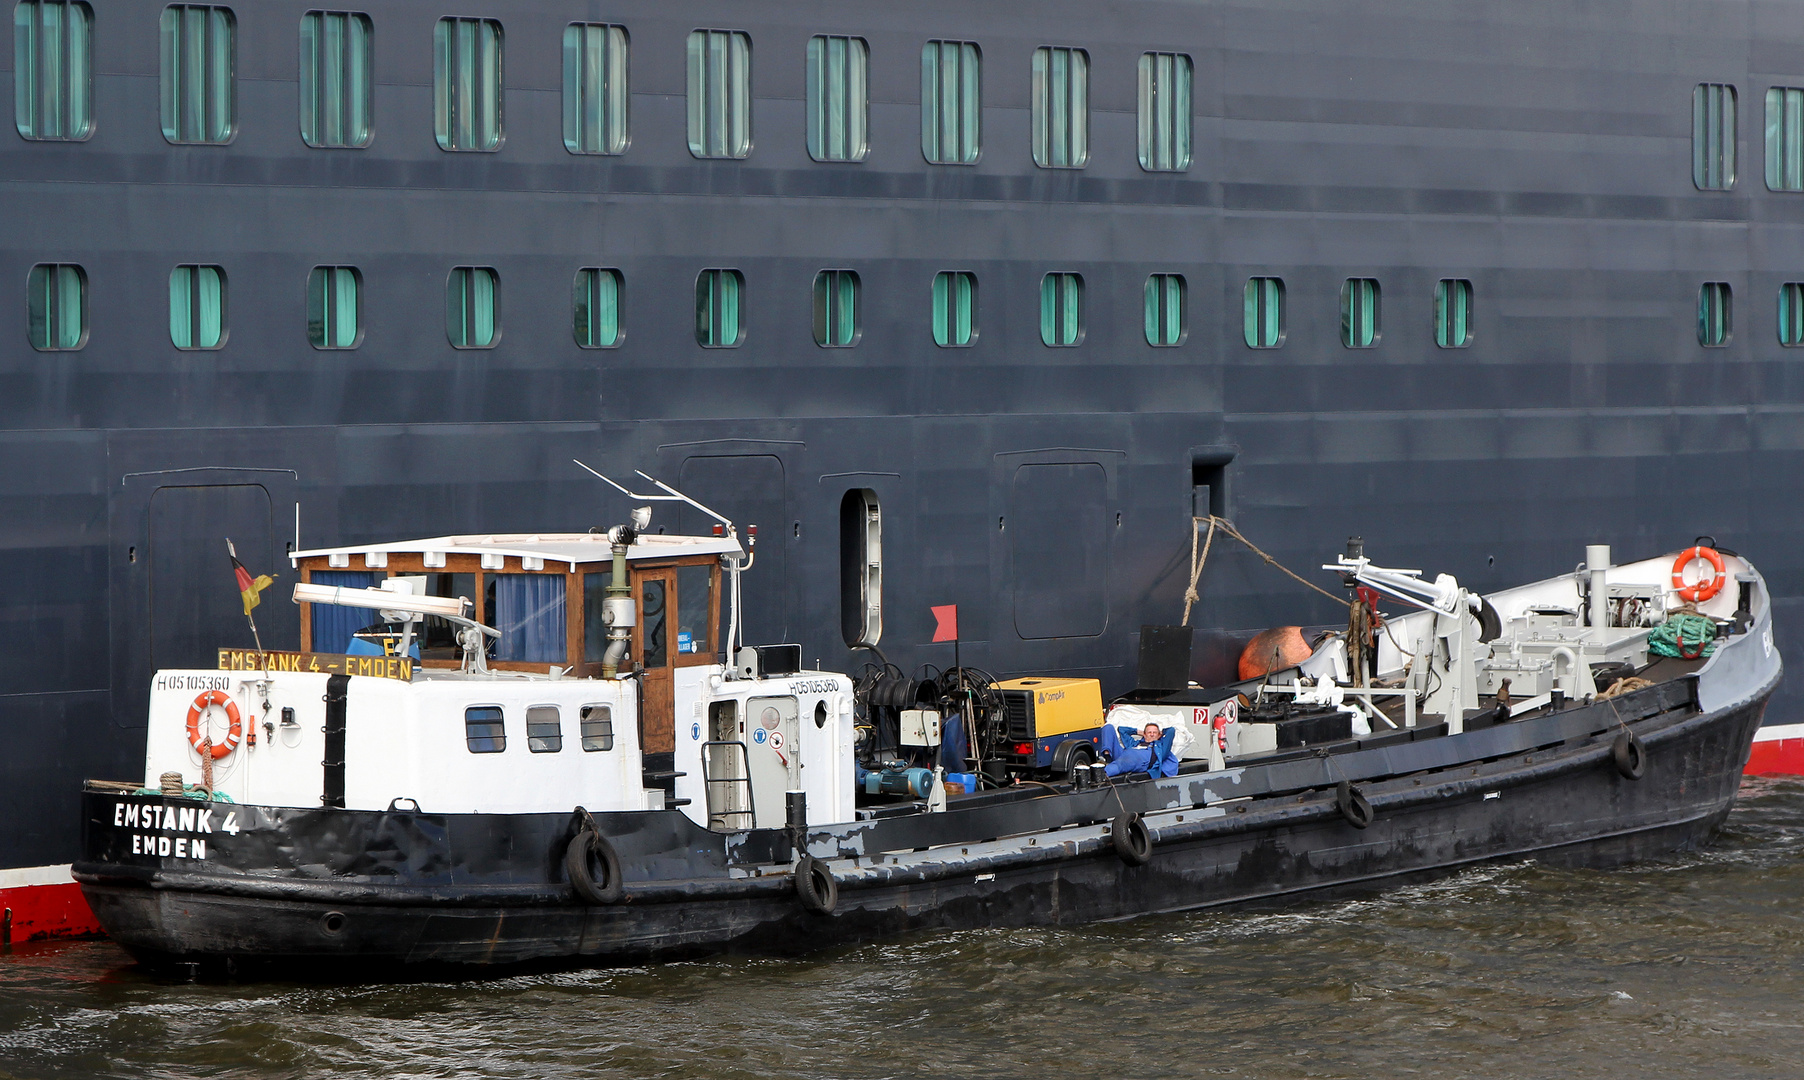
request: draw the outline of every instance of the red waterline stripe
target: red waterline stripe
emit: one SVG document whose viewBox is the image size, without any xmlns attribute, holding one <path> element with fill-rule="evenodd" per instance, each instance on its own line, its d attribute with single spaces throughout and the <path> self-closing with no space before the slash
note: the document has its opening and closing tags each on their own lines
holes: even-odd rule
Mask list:
<svg viewBox="0 0 1804 1080">
<path fill-rule="evenodd" d="M 14 944 L 43 939 L 103 936 L 103 931 L 76 883 L 69 882 L 0 889 L 0 933 L 7 927 L 6 916 L 10 911 L 10 942 Z"/>
</svg>

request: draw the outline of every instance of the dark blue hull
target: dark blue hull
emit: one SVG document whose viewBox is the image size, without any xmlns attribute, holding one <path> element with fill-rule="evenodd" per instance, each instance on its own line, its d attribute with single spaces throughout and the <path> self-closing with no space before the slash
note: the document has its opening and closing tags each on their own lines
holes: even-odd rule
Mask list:
<svg viewBox="0 0 1804 1080">
<path fill-rule="evenodd" d="M 290 542 L 342 544 L 454 532 L 580 530 L 621 520 L 628 506 L 567 462 L 575 456 L 617 476 L 642 468 L 759 530 L 758 567 L 746 578 L 748 641 L 801 641 L 805 663 L 847 669 L 840 514 L 848 490 L 873 491 L 883 510 L 883 650 L 902 667 L 949 663 L 928 606 L 958 604 L 964 661 L 996 673 L 1097 674 L 1109 694 L 1128 688 L 1139 624 L 1175 622 L 1181 611 L 1192 513 L 1222 512 L 1282 561 L 1306 570 L 1358 533 L 1381 562 L 1449 573 L 1479 591 L 1566 571 L 1596 542 L 1630 559 L 1710 533 L 1764 568 L 1786 658 L 1803 660 L 1804 376 L 1774 329 L 1782 284 L 1804 278 L 1804 195 L 1764 185 L 1763 104 L 1768 88 L 1804 84 L 1804 27 L 1768 5 L 1663 2 L 1633 13 L 1553 1 L 1428 10 L 1375 2 L 1280 8 L 1216 3 L 884 4 L 489 4 L 506 33 L 505 137 L 496 153 L 445 153 L 433 141 L 433 5 L 373 3 L 374 139 L 366 149 L 310 149 L 297 134 L 296 30 L 305 4 L 237 2 L 237 132 L 227 146 L 172 146 L 159 130 L 158 10 L 123 0 L 95 0 L 94 133 L 81 143 L 0 139 L 4 271 L 17 284 L 38 264 L 81 265 L 88 283 L 85 345 L 70 352 L 35 351 L 20 296 L 0 304 L 0 731 L 0 868 L 75 859 L 80 780 L 138 776 L 150 674 L 250 643 L 222 540 L 286 594 Z M 560 137 L 561 30 L 585 18 L 622 23 L 631 34 L 631 145 L 618 157 L 569 154 Z M 685 140 L 685 37 L 715 24 L 748 33 L 754 49 L 751 155 L 742 160 L 697 160 Z M 812 34 L 862 34 L 870 54 L 870 155 L 858 164 L 811 161 L 804 136 L 805 49 Z M 929 165 L 921 153 L 921 50 L 928 38 L 976 41 L 983 48 L 983 152 L 972 166 Z M 1083 169 L 1037 168 L 1030 143 L 1031 56 L 1048 43 L 1089 50 L 1090 159 Z M 1232 627 L 1333 621 L 1337 611 L 1241 552 L 1216 549 L 1193 624 Z M 1185 172 L 1145 172 L 1136 158 L 1136 63 L 1147 50 L 1194 59 L 1193 162 Z M 1700 83 L 1738 87 L 1741 176 L 1726 190 L 1700 190 L 1693 177 L 1693 92 Z M 177 264 L 219 265 L 228 275 L 224 347 L 190 352 L 171 344 L 168 281 Z M 359 347 L 319 351 L 308 342 L 306 283 L 314 266 L 358 266 L 366 290 Z M 493 349 L 454 349 L 445 329 L 447 275 L 471 264 L 498 272 L 501 332 Z M 623 284 L 618 348 L 580 349 L 572 336 L 572 279 L 580 267 L 618 268 Z M 727 350 L 697 344 L 694 282 L 705 268 L 736 268 L 745 278 L 743 343 Z M 812 330 L 811 283 L 829 267 L 861 275 L 863 320 L 854 348 L 820 348 Z M 939 348 L 931 333 L 931 283 L 940 270 L 977 275 L 979 328 L 970 348 Z M 1042 344 L 1041 287 L 1047 273 L 1083 275 L 1083 336 L 1073 348 Z M 1175 348 L 1148 345 L 1142 303 L 1149 274 L 1186 277 L 1188 335 Z M 1242 324 L 1245 284 L 1281 277 L 1286 295 L 1281 346 L 1249 349 Z M 1349 278 L 1382 283 L 1382 327 L 1371 349 L 1343 345 L 1340 294 Z M 1435 293 L 1442 279 L 1472 282 L 1471 342 L 1437 345 Z M 1699 289 L 1729 283 L 1733 328 L 1720 348 L 1699 344 Z M 283 600 L 257 609 L 266 646 L 300 648 L 295 610 Z M 653 527 L 699 529 L 703 519 L 661 513 Z"/>
</svg>

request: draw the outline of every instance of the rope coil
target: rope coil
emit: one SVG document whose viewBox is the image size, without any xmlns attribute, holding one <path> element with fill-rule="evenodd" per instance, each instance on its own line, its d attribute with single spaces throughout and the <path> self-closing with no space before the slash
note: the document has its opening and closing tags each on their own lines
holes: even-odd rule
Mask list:
<svg viewBox="0 0 1804 1080">
<path fill-rule="evenodd" d="M 1246 538 L 1225 518 L 1215 515 L 1192 518 L 1191 544 L 1191 574 L 1185 594 L 1185 606 L 1181 625 L 1188 625 L 1193 605 L 1201 598 L 1196 589 L 1217 529 L 1227 536 L 1239 542 L 1265 562 L 1299 583 L 1344 606 L 1350 606 L 1351 602 L 1324 589 L 1294 572 Z M 1197 543 L 1197 534 L 1203 522 L 1208 522 L 1209 529 L 1199 557 Z"/>
</svg>

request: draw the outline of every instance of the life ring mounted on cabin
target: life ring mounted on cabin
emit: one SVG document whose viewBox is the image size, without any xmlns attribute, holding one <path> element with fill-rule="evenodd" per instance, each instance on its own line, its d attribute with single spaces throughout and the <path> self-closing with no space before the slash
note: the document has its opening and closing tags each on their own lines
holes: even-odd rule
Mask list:
<svg viewBox="0 0 1804 1080">
<path fill-rule="evenodd" d="M 188 711 L 186 725 L 191 746 L 198 753 L 207 754 L 210 733 L 202 730 L 201 719 L 210 708 L 217 706 L 225 708 L 229 726 L 225 741 L 210 743 L 210 756 L 216 760 L 226 757 L 236 749 L 243 735 L 243 724 L 240 711 L 234 700 L 222 690 L 211 690 L 202 693 L 195 698 Z"/>
<path fill-rule="evenodd" d="M 1699 544 L 1680 553 L 1673 564 L 1672 573 L 1672 584 L 1681 600 L 1693 603 L 1701 603 L 1715 596 L 1724 586 L 1726 579 L 1726 570 L 1723 558 L 1716 549 Z M 1693 563 L 1700 560 L 1708 562 L 1715 573 L 1702 577 L 1693 584 L 1686 584 L 1684 573 Z"/>
</svg>

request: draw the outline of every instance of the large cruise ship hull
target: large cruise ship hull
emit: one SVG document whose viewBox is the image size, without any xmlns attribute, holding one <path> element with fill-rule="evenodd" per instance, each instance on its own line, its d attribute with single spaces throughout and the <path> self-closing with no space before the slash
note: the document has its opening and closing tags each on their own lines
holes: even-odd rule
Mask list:
<svg viewBox="0 0 1804 1080">
<path fill-rule="evenodd" d="M 434 141 L 432 43 L 440 8 L 373 3 L 374 138 L 365 149 L 310 148 L 297 134 L 296 6 L 265 0 L 237 2 L 237 127 L 224 145 L 173 145 L 159 128 L 159 12 L 124 0 L 95 0 L 94 130 L 87 140 L 0 142 L 0 189 L 12 214 L 0 253 L 15 284 L 41 264 L 82 266 L 88 288 L 80 348 L 35 351 L 21 294 L 0 305 L 0 733 L 0 868 L 58 867 L 78 857 L 81 778 L 127 775 L 143 761 L 146 688 L 154 670 L 206 665 L 218 647 L 252 645 L 223 547 L 229 536 L 252 573 L 278 572 L 292 546 L 487 529 L 588 529 L 629 509 L 569 461 L 623 476 L 642 468 L 759 532 L 756 567 L 746 577 L 749 640 L 800 642 L 807 663 L 848 670 L 867 658 L 847 646 L 842 518 L 848 492 L 869 492 L 883 513 L 882 650 L 903 668 L 947 664 L 929 606 L 958 604 L 962 660 L 1003 678 L 1027 672 L 1098 676 L 1109 694 L 1128 690 L 1139 625 L 1176 622 L 1184 604 L 1193 515 L 1222 514 L 1279 561 L 1304 569 L 1351 534 L 1383 539 L 1388 562 L 1446 570 L 1479 591 L 1564 571 L 1582 544 L 1667 551 L 1707 526 L 1767 569 L 1780 648 L 1804 663 L 1804 378 L 1775 330 L 1782 285 L 1804 279 L 1804 195 L 1764 185 L 1763 104 L 1770 88 L 1804 85 L 1804 30 L 1759 4 L 1668 1 L 1628 14 L 1555 0 L 1433 10 L 1392 4 L 1058 3 L 1040 5 L 749 3 L 719 8 L 625 0 L 604 14 L 631 34 L 630 144 L 620 156 L 571 154 L 561 141 L 560 36 L 589 6 L 501 1 L 484 10 L 505 31 L 505 136 L 495 153 L 447 153 Z M 686 137 L 687 35 L 717 24 L 747 33 L 756 55 L 748 158 L 698 159 Z M 859 163 L 812 160 L 803 109 L 807 41 L 815 34 L 861 35 L 870 53 L 870 153 Z M 922 157 L 920 56 L 927 40 L 975 41 L 983 54 L 983 146 L 973 165 L 932 165 Z M 1339 613 L 1245 552 L 1215 549 L 1191 625 L 1240 628 L 1332 622 Z M 1033 162 L 1032 54 L 1047 44 L 1088 50 L 1090 145 L 1084 169 L 1040 169 Z M 1176 51 L 1194 59 L 1193 160 L 1185 172 L 1146 172 L 1136 154 L 1137 64 L 1144 53 Z M 1721 191 L 1694 183 L 1693 94 L 1700 83 L 1739 88 L 1741 176 Z M 223 268 L 227 332 L 217 350 L 179 349 L 170 335 L 170 278 L 178 264 Z M 359 267 L 365 294 L 357 348 L 316 350 L 308 340 L 306 281 L 316 266 Z M 456 348 L 446 337 L 446 281 L 468 265 L 497 271 L 501 330 L 491 349 Z M 572 279 L 582 267 L 617 268 L 622 282 L 618 347 L 581 349 L 571 334 Z M 735 349 L 697 341 L 695 282 L 710 267 L 744 275 L 744 337 Z M 859 273 L 864 319 L 854 347 L 816 345 L 812 282 L 826 268 Z M 974 274 L 980 291 L 971 347 L 940 348 L 931 334 L 932 281 L 941 270 Z M 1189 306 L 1181 345 L 1149 345 L 1142 301 L 1151 274 L 1182 274 Z M 1042 341 L 1042 282 L 1051 273 L 1083 277 L 1083 334 L 1071 348 Z M 1278 347 L 1248 347 L 1242 308 L 1254 277 L 1282 279 L 1286 304 Z M 1351 278 L 1382 284 L 1382 324 L 1371 348 L 1343 344 L 1340 296 Z M 1471 342 L 1445 349 L 1435 339 L 1437 286 L 1472 282 Z M 1719 347 L 1699 343 L 1700 288 L 1731 285 L 1734 328 Z M 256 613 L 265 647 L 308 648 L 290 605 L 266 602 Z M 1796 720 L 1799 689 L 1780 690 L 1771 715 Z"/>
</svg>

